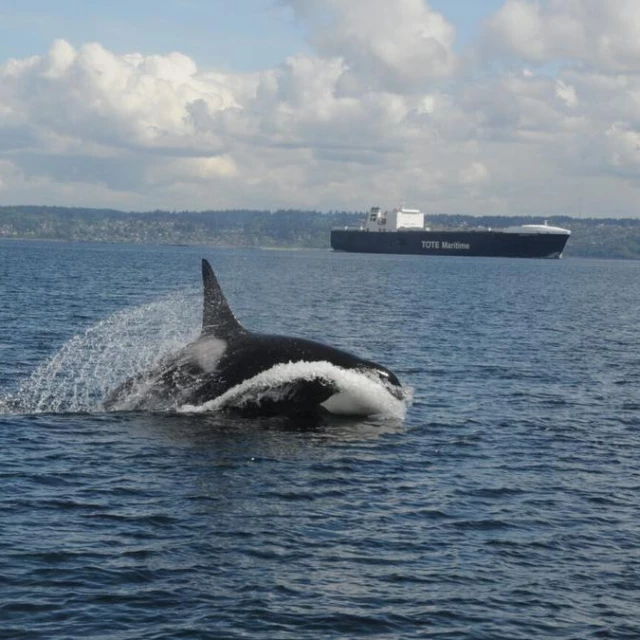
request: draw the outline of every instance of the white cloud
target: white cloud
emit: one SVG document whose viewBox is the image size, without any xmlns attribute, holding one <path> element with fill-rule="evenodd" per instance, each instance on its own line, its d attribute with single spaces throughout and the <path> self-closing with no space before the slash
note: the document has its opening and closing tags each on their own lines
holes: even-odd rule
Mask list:
<svg viewBox="0 0 640 640">
<path fill-rule="evenodd" d="M 310 24 L 312 45 L 321 56 L 341 58 L 346 67 L 339 88 L 349 95 L 372 88 L 388 91 L 411 92 L 424 90 L 432 79 L 446 77 L 454 72 L 458 61 L 452 50 L 455 37 L 455 29 L 442 15 L 434 11 L 422 0 L 348 0 L 285 0 L 302 20 Z"/>
<path fill-rule="evenodd" d="M 541 62 L 546 58 L 545 37 L 540 5 L 526 0 L 508 0 L 504 6 L 487 22 L 488 41 L 487 48 L 498 52 L 502 50 L 509 54 L 514 53 L 527 60 L 535 62 Z"/>
<path fill-rule="evenodd" d="M 486 181 L 489 179 L 489 171 L 483 163 L 475 161 L 466 167 L 459 172 L 460 178 L 460 182 L 464 185 L 471 185 L 469 186 L 477 185 Z"/>
<path fill-rule="evenodd" d="M 605 133 L 607 159 L 612 169 L 624 173 L 630 173 L 637 176 L 640 172 L 640 132 L 631 129 L 624 123 L 618 122 L 609 127 Z"/>
<path fill-rule="evenodd" d="M 503 7 L 486 22 L 485 42 L 489 55 L 498 53 L 508 56 L 517 56 L 528 61 L 540 63 L 566 59 L 607 71 L 640 71 L 640 4 L 635 0 L 548 0 L 544 2 L 529 0 L 507 0 Z"/>
<path fill-rule="evenodd" d="M 640 185 L 640 75 L 630 70 L 633 41 L 588 53 L 580 49 L 581 37 L 597 27 L 595 18 L 577 5 L 600 9 L 600 35 L 610 32 L 615 6 L 636 7 L 626 3 L 509 1 L 486 25 L 495 46 L 484 55 L 509 55 L 514 65 L 463 71 L 453 53 L 454 29 L 422 0 L 384 1 L 288 0 L 300 19 L 307 24 L 316 52 L 291 55 L 278 66 L 259 73 L 238 74 L 199 69 L 192 59 L 178 52 L 165 55 L 117 54 L 94 42 L 77 48 L 59 39 L 45 55 L 6 61 L 0 68 L 0 177 L 3 201 L 116 207 L 128 209 L 165 208 L 304 207 L 366 209 L 372 201 L 391 206 L 403 202 L 431 211 L 517 213 L 575 212 L 579 193 L 587 215 L 634 211 Z"/>
<path fill-rule="evenodd" d="M 555 91 L 557 96 L 562 100 L 563 100 L 568 107 L 577 107 L 577 98 L 575 88 L 561 80 L 556 81 L 556 87 Z"/>
<path fill-rule="evenodd" d="M 126 165 L 144 164 L 146 156 L 157 154 L 200 157 L 201 161 L 192 163 L 195 178 L 202 176 L 202 166 L 215 166 L 226 145 L 214 131 L 198 131 L 197 110 L 215 114 L 236 107 L 234 86 L 218 76 L 198 73 L 195 63 L 184 55 L 175 52 L 166 56 L 115 55 L 96 43 L 90 43 L 75 51 L 66 41 L 56 41 L 46 56 L 8 62 L 0 68 L 0 140 L 4 149 L 13 152 L 14 162 L 20 166 L 25 175 L 45 174 L 62 181 L 100 181 L 108 184 L 123 178 L 122 173 L 141 173 Z"/>
</svg>

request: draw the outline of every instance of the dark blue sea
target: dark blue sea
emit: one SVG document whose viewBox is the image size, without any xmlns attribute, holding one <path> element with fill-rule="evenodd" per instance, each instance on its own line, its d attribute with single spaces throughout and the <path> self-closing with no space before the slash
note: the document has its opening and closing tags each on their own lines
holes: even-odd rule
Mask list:
<svg viewBox="0 0 640 640">
<path fill-rule="evenodd" d="M 16 639 L 344 638 L 579 639 L 640 637 L 640 262 L 570 259 L 551 261 L 360 255 L 329 252 L 0 241 L 0 637 Z M 404 414 L 363 419 L 243 418 L 226 415 L 102 411 L 103 396 L 123 377 L 198 335 L 201 312 L 200 258 L 209 259 L 237 316 L 247 328 L 316 339 L 370 358 L 394 370 L 414 395 Z"/>
</svg>

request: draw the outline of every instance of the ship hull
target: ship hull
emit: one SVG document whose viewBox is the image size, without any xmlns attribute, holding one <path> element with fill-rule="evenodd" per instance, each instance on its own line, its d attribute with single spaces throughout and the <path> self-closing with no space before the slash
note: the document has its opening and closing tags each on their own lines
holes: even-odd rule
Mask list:
<svg viewBox="0 0 640 640">
<path fill-rule="evenodd" d="M 333 229 L 331 233 L 331 245 L 334 250 L 350 252 L 423 255 L 491 257 L 552 258 L 560 258 L 569 237 L 569 234 L 539 233 L 507 233 L 499 231 L 413 231 L 373 232 L 351 229 Z"/>
</svg>

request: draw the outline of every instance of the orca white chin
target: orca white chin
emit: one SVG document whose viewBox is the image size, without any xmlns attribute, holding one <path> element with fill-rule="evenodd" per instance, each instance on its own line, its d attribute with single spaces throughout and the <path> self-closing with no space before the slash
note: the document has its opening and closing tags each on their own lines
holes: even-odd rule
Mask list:
<svg viewBox="0 0 640 640">
<path fill-rule="evenodd" d="M 373 416 L 397 418 L 404 418 L 406 407 L 404 400 L 404 395 L 399 395 L 388 389 L 364 389 L 358 385 L 357 387 L 340 390 L 320 405 L 324 409 L 334 416 L 349 416 L 366 417 Z"/>
<path fill-rule="evenodd" d="M 325 401 L 320 406 L 333 415 L 342 416 L 352 416 L 367 417 L 371 415 L 376 415 L 380 413 L 379 408 L 375 404 L 348 392 L 341 391 L 335 394 Z"/>
</svg>

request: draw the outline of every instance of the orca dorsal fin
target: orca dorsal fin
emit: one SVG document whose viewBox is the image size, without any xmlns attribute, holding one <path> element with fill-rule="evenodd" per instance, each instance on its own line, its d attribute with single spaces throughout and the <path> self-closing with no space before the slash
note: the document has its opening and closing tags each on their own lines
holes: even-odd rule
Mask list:
<svg viewBox="0 0 640 640">
<path fill-rule="evenodd" d="M 202 270 L 204 294 L 202 334 L 227 339 L 236 334 L 246 332 L 234 316 L 221 289 L 216 277 L 208 261 L 203 258 L 202 263 Z"/>
</svg>

